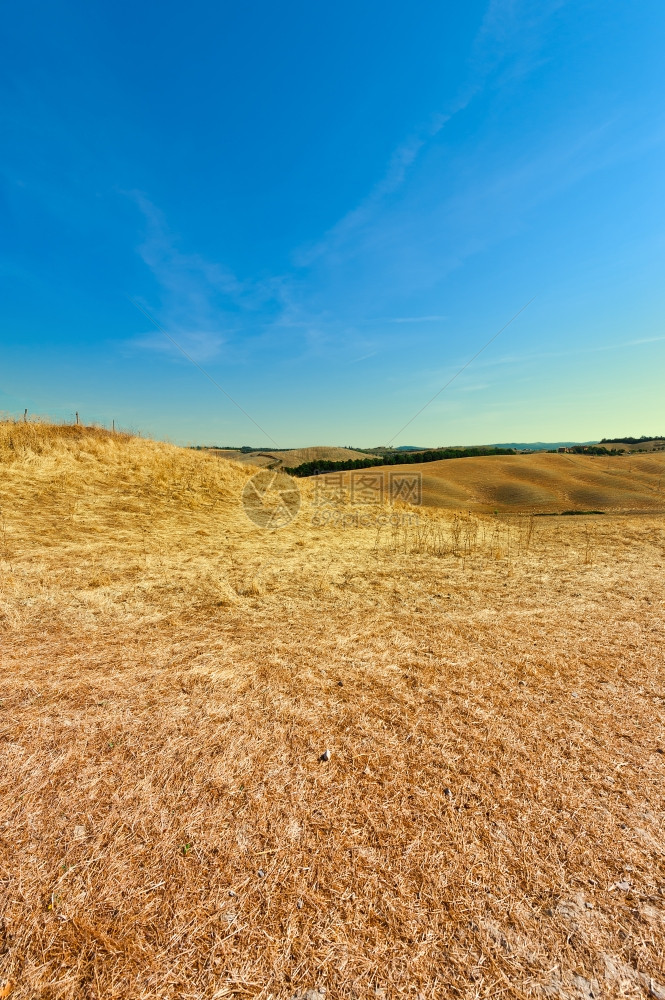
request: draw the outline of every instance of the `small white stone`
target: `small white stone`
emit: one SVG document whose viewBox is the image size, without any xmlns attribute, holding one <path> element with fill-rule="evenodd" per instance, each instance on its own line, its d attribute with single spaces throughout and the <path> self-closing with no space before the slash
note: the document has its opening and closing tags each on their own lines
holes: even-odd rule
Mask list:
<svg viewBox="0 0 665 1000">
<path fill-rule="evenodd" d="M 320 761 L 325 762 L 329 761 L 331 758 L 331 749 L 327 749 L 320 755 L 319 759 Z"/>
</svg>

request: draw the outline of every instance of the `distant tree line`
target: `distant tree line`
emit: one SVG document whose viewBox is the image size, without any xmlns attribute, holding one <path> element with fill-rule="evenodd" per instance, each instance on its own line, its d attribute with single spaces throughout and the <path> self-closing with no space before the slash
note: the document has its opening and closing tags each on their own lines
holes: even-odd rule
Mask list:
<svg viewBox="0 0 665 1000">
<path fill-rule="evenodd" d="M 274 452 L 286 452 L 292 450 L 288 448 L 264 448 L 249 446 L 243 446 L 239 447 L 234 445 L 209 445 L 205 446 L 199 445 L 190 446 L 192 450 L 229 450 L 238 451 L 244 454 L 256 453 L 271 454 Z"/>
<path fill-rule="evenodd" d="M 582 446 L 584 445 L 576 445 L 568 448 L 567 450 L 569 453 L 605 456 L 614 456 L 624 454 L 625 449 L 609 449 L 596 445 Z"/>
<path fill-rule="evenodd" d="M 475 448 L 447 448 L 429 451 L 415 452 L 397 452 L 378 458 L 359 459 L 342 461 L 318 460 L 304 463 L 296 467 L 287 467 L 284 471 L 291 475 L 298 477 L 308 477 L 324 473 L 348 471 L 378 466 L 426 463 L 448 459 L 497 455 L 514 455 L 518 453 L 513 449 L 489 448 L 479 447 Z"/>
<path fill-rule="evenodd" d="M 658 435 L 656 436 L 642 436 L 638 438 L 634 437 L 612 438 L 609 439 L 605 438 L 601 439 L 601 444 L 606 443 L 614 443 L 637 444 L 665 439 L 665 435 Z"/>
</svg>

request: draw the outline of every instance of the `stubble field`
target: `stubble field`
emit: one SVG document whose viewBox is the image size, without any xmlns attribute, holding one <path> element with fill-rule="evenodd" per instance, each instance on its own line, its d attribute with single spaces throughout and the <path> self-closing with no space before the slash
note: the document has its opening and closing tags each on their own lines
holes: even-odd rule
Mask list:
<svg viewBox="0 0 665 1000">
<path fill-rule="evenodd" d="M 261 531 L 245 518 L 239 496 L 253 468 L 165 445 L 90 429 L 4 424 L 0 426 L 0 733 L 3 767 L 0 777 L 0 995 L 21 998 L 284 998 L 421 997 L 665 997 L 665 737 L 664 600 L 665 530 L 661 513 L 545 519 L 437 509 L 353 507 L 338 498 L 321 511 L 311 482 L 303 481 L 300 516 L 278 532 Z"/>
<path fill-rule="evenodd" d="M 493 456 L 458 459 L 392 467 L 392 470 L 421 475 L 423 500 L 429 506 L 453 511 L 460 510 L 483 514 L 523 514 L 533 512 L 554 514 L 569 510 L 595 510 L 614 515 L 648 514 L 662 516 L 665 512 L 665 453 L 607 456 L 536 453 L 511 456 Z"/>
</svg>

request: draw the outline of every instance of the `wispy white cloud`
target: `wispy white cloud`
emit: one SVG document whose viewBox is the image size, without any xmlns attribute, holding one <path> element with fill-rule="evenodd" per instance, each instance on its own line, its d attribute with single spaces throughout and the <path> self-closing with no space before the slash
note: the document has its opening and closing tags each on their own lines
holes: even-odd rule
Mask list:
<svg viewBox="0 0 665 1000">
<path fill-rule="evenodd" d="M 473 44 L 470 62 L 471 69 L 479 79 L 502 67 L 503 72 L 502 84 L 510 78 L 519 78 L 526 75 L 542 62 L 543 40 L 552 17 L 569 4 L 571 0 L 490 0 Z"/>
<path fill-rule="evenodd" d="M 198 362 L 203 362 L 213 360 L 221 354 L 226 342 L 225 338 L 214 332 L 183 330 L 179 330 L 174 338 L 186 352 Z M 172 342 L 157 331 L 149 331 L 123 341 L 125 348 L 131 350 L 146 350 L 183 359 L 183 355 Z"/>
<path fill-rule="evenodd" d="M 630 346 L 637 346 L 639 345 L 665 341 L 665 335 L 661 336 L 650 337 L 640 338 L 629 341 L 617 346 L 623 347 Z"/>
<path fill-rule="evenodd" d="M 356 235 L 372 224 L 387 199 L 402 187 L 416 161 L 455 116 L 465 111 L 495 73 L 502 70 L 502 86 L 512 79 L 524 77 L 540 63 L 539 55 L 548 20 L 569 0 L 491 0 L 472 46 L 467 78 L 445 108 L 432 114 L 431 118 L 419 127 L 394 150 L 383 175 L 360 203 L 341 217 L 320 240 L 301 248 L 294 253 L 294 261 L 297 267 L 308 267 L 323 257 L 340 255 Z"/>
<path fill-rule="evenodd" d="M 210 261 L 197 254 L 182 253 L 178 248 L 176 236 L 170 230 L 162 213 L 142 192 L 128 192 L 140 210 L 145 220 L 145 235 L 138 249 L 139 255 L 152 273 L 159 288 L 159 305 L 143 302 L 148 311 L 155 310 L 160 321 L 179 345 L 198 362 L 210 361 L 222 354 L 236 328 L 234 317 L 238 302 L 253 292 L 241 283 L 234 274 L 218 263 Z M 132 349 L 147 350 L 182 357 L 177 348 L 158 332 L 150 331 L 129 339 L 125 345 Z"/>
<path fill-rule="evenodd" d="M 404 182 L 411 167 L 415 162 L 419 154 L 453 116 L 468 105 L 476 88 L 457 100 L 446 113 L 433 115 L 429 123 L 423 126 L 396 148 L 390 159 L 385 174 L 375 185 L 367 196 L 354 208 L 348 212 L 317 242 L 300 248 L 294 253 L 294 262 L 297 267 L 308 267 L 319 259 L 337 251 L 358 231 L 368 225 L 387 197 L 398 190 Z"/>
<path fill-rule="evenodd" d="M 138 252 L 165 291 L 179 297 L 183 296 L 197 305 L 206 297 L 203 286 L 207 286 L 207 295 L 212 290 L 227 295 L 239 296 L 244 291 L 243 286 L 233 274 L 219 264 L 211 262 L 197 254 L 184 254 L 177 249 L 177 239 L 171 231 L 162 212 L 140 192 L 135 191 L 129 193 L 144 216 L 146 224 L 145 238 L 138 248 Z"/>
<path fill-rule="evenodd" d="M 656 336 L 630 339 L 603 344 L 579 344 L 573 347 L 562 350 L 537 350 L 506 354 L 493 358 L 482 359 L 475 363 L 476 367 L 482 369 L 510 366 L 517 368 L 521 365 L 545 359 L 565 358 L 627 349 L 644 345 L 665 341 L 665 334 Z M 428 379 L 432 377 L 432 372 L 427 372 Z"/>
<path fill-rule="evenodd" d="M 425 323 L 446 321 L 448 317 L 441 315 L 422 315 L 424 316 L 401 317 L 397 317 L 387 318 L 378 322 L 384 322 L 398 324 L 404 324 Z"/>
<path fill-rule="evenodd" d="M 518 353 L 506 353 L 498 357 L 480 359 L 474 363 L 476 378 L 465 373 L 437 399 L 431 403 L 433 410 L 438 411 L 455 406 L 454 398 L 458 393 L 485 392 L 504 382 L 506 376 L 505 369 L 510 366 L 510 386 L 533 385 L 533 371 L 530 366 L 538 362 L 579 357 L 598 353 L 622 350 L 626 351 L 639 346 L 665 341 L 665 335 L 650 337 L 629 339 L 607 344 L 581 345 L 575 348 L 560 350 L 527 351 Z M 392 396 L 413 399 L 416 388 L 426 403 L 427 395 L 449 382 L 463 362 L 459 358 L 445 366 L 417 370 L 396 378 L 391 390 Z M 493 369 L 502 369 L 499 380 L 493 376 Z"/>
<path fill-rule="evenodd" d="M 483 383 L 476 383 L 465 385 L 463 383 L 458 386 L 458 391 L 465 392 L 474 392 L 483 391 L 491 387 L 489 382 L 485 382 Z"/>
<path fill-rule="evenodd" d="M 404 333 L 390 328 L 423 323 L 422 339 L 430 335 L 426 325 L 447 322 L 448 316 L 432 311 L 448 303 L 428 293 L 465 261 L 520 231 L 536 206 L 627 153 L 617 140 L 619 112 L 589 127 L 588 115 L 526 137 L 505 156 L 503 145 L 492 161 L 488 156 L 489 138 L 481 150 L 473 141 L 455 152 L 455 163 L 444 150 L 444 129 L 454 116 L 464 112 L 485 87 L 512 86 L 540 64 L 550 22 L 567 0 L 491 0 L 469 56 L 469 75 L 448 105 L 398 145 L 372 189 L 319 239 L 295 252 L 293 269 L 269 277 L 242 279 L 221 264 L 181 250 L 161 213 L 142 194 L 133 195 L 145 218 L 147 232 L 138 251 L 160 287 L 160 317 L 173 335 L 185 338 L 197 357 L 208 360 L 229 352 L 245 358 L 260 349 L 288 364 L 321 357 L 348 357 L 366 345 L 358 342 L 358 330 L 383 323 L 382 350 Z M 140 335 L 134 342 L 142 348 L 159 350 L 156 338 Z M 374 350 L 347 363 L 353 364 L 373 356 Z M 418 160 L 418 183 L 410 182 Z M 397 315 L 375 316 L 380 308 Z"/>
<path fill-rule="evenodd" d="M 354 364 L 358 363 L 375 356 L 380 352 L 376 350 L 369 352 L 351 360 L 348 364 Z"/>
</svg>

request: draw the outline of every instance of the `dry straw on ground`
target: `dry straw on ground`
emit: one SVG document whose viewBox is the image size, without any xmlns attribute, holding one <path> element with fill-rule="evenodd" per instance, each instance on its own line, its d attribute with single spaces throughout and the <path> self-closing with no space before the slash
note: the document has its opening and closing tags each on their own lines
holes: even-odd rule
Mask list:
<svg viewBox="0 0 665 1000">
<path fill-rule="evenodd" d="M 337 997 L 665 997 L 665 866 L 663 858 L 665 748 L 664 603 L 665 528 L 661 517 L 511 518 L 425 510 L 418 525 L 401 509 L 398 523 L 364 522 L 344 503 L 324 524 L 306 482 L 299 520 L 278 532 L 259 531 L 244 516 L 238 497 L 251 468 L 161 444 L 84 428 L 5 424 L 0 425 L 1 794 L 0 994 L 14 998 L 290 998 L 315 989 Z"/>
</svg>

